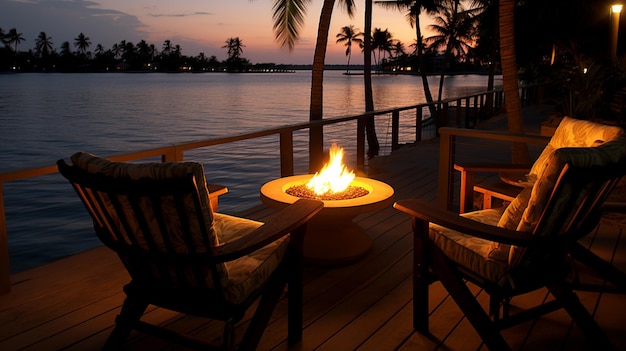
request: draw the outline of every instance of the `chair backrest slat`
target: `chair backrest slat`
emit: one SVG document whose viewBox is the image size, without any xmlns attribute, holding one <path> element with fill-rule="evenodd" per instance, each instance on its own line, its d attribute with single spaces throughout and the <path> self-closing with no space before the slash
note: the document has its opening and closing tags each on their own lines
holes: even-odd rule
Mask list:
<svg viewBox="0 0 626 351">
<path fill-rule="evenodd" d="M 168 286 L 181 288 L 206 287 L 219 287 L 224 278 L 222 274 L 226 270 L 221 263 L 215 263 L 211 258 L 213 251 L 211 236 L 208 231 L 212 229 L 212 223 L 205 223 L 206 218 L 194 174 L 189 174 L 185 177 L 173 177 L 165 179 L 137 179 L 119 178 L 98 174 L 92 174 L 75 166 L 59 165 L 60 171 L 71 183 L 93 219 L 96 232 L 104 244 L 116 251 L 133 279 L 149 285 Z"/>
</svg>

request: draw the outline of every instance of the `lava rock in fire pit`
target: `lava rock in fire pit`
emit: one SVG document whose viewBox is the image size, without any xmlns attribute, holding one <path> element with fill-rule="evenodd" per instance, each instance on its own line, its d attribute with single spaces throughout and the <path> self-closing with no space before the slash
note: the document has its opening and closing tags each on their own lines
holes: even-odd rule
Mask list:
<svg viewBox="0 0 626 351">
<path fill-rule="evenodd" d="M 345 200 L 352 199 L 364 196 L 370 193 L 369 191 L 361 187 L 357 186 L 348 186 L 345 191 L 334 193 L 328 192 L 324 194 L 320 195 L 316 194 L 313 190 L 309 189 L 306 185 L 300 185 L 296 186 L 292 186 L 284 191 L 288 194 L 299 198 L 320 200 L 324 201 L 329 200 Z"/>
</svg>

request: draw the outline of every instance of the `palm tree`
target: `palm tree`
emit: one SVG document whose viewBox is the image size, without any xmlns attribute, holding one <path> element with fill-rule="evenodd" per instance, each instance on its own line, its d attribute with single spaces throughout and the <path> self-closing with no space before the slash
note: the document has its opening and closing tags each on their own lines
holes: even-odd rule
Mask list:
<svg viewBox="0 0 626 351">
<path fill-rule="evenodd" d="M 363 41 L 360 37 L 363 35 L 361 32 L 352 25 L 342 27 L 341 32 L 336 35 L 336 43 L 345 43 L 346 49 L 347 63 L 347 67 L 346 74 L 349 74 L 350 61 L 351 55 L 351 48 L 353 43 L 361 45 Z"/>
<path fill-rule="evenodd" d="M 473 0 L 472 5 L 484 6 L 484 10 L 478 15 L 478 40 L 474 51 L 478 51 L 477 55 L 487 60 L 489 71 L 486 91 L 494 91 L 494 82 L 496 67 L 499 60 L 498 39 L 499 35 L 498 24 L 498 0 Z M 493 94 L 488 94 L 486 98 L 487 113 L 491 114 L 493 110 Z"/>
<path fill-rule="evenodd" d="M 82 55 L 86 55 L 86 53 L 91 44 L 90 39 L 90 38 L 86 36 L 81 32 L 75 39 L 74 37 L 74 45 Z"/>
<path fill-rule="evenodd" d="M 462 59 L 466 58 L 468 51 L 472 48 L 471 44 L 476 41 L 476 18 L 474 15 L 480 8 L 466 10 L 456 1 L 449 3 L 450 6 L 443 9 L 442 13 L 434 18 L 434 24 L 429 26 L 436 34 L 430 37 L 426 38 L 426 42 L 435 50 L 444 49 L 444 63 L 442 66 L 438 94 L 438 103 L 442 98 L 442 91 L 446 68 L 451 56 Z"/>
<path fill-rule="evenodd" d="M 161 53 L 165 56 L 169 56 L 172 52 L 173 51 L 173 47 L 171 41 L 169 40 L 165 40 L 163 44 Z"/>
<path fill-rule="evenodd" d="M 372 47 L 371 47 L 378 70 L 382 70 L 381 63 L 384 58 L 386 53 L 388 53 L 391 55 L 393 44 L 392 36 L 386 28 L 384 31 L 380 28 L 375 28 L 372 34 Z M 376 50 L 378 53 L 378 59 L 376 54 Z"/>
<path fill-rule="evenodd" d="M 329 27 L 335 0 L 324 0 L 320 17 L 312 69 L 310 115 L 310 121 L 321 120 L 323 116 L 323 81 L 324 63 L 328 39 Z M 310 5 L 310 0 L 274 0 L 273 9 L 273 14 L 275 37 L 283 47 L 287 47 L 292 51 L 297 40 L 304 21 L 304 16 L 306 12 L 306 6 Z M 319 170 L 323 162 L 323 130 L 321 126 L 310 128 L 310 154 L 309 167 L 311 171 Z M 339 0 L 350 17 L 353 16 L 354 0 Z"/>
<path fill-rule="evenodd" d="M 96 56 L 99 56 L 104 54 L 105 52 L 105 50 L 102 44 L 97 44 L 94 52 Z"/>
<path fill-rule="evenodd" d="M 394 53 L 393 57 L 397 58 L 401 56 L 406 54 L 405 48 L 403 43 L 399 40 L 396 40 L 393 44 L 391 50 L 392 48 L 393 55 Z"/>
<path fill-rule="evenodd" d="M 25 40 L 22 34 L 17 32 L 16 28 L 13 28 L 9 30 L 9 31 L 4 37 L 5 42 L 9 45 L 13 44 L 14 51 L 17 56 L 17 50 L 18 46 L 21 42 Z"/>
<path fill-rule="evenodd" d="M 46 57 L 54 50 L 53 45 L 52 38 L 42 31 L 36 39 L 35 42 L 35 52 L 38 57 Z"/>
<path fill-rule="evenodd" d="M 111 51 L 113 52 L 114 56 L 114 57 L 118 59 L 122 57 L 125 46 L 125 41 L 123 41 L 119 43 L 115 43 L 112 47 Z"/>
<path fill-rule="evenodd" d="M 61 56 L 68 57 L 72 55 L 70 44 L 68 41 L 66 41 L 61 44 L 60 51 Z"/>
<path fill-rule="evenodd" d="M 503 81 L 503 90 L 505 98 L 505 105 L 507 118 L 508 130 L 513 133 L 522 134 L 524 130 L 523 126 L 523 122 L 521 101 L 519 93 L 518 72 L 516 57 L 515 41 L 514 22 L 515 16 L 514 12 L 515 8 L 515 0 L 499 0 L 499 20 L 500 42 L 500 51 Z M 529 158 L 527 145 L 522 143 L 512 143 L 512 161 L 515 163 L 528 163 Z"/>
<path fill-rule="evenodd" d="M 375 2 L 383 7 L 396 9 L 401 11 L 408 10 L 406 17 L 412 28 L 414 27 L 416 31 L 416 48 L 418 67 L 422 80 L 423 87 L 426 100 L 429 105 L 431 116 L 435 116 L 436 110 L 430 90 L 424 62 L 424 46 L 420 23 L 420 16 L 423 11 L 429 14 L 437 14 L 441 7 L 442 0 L 379 0 Z"/>
<path fill-rule="evenodd" d="M 242 40 L 238 37 L 234 37 L 234 38 L 231 37 L 225 41 L 225 45 L 221 47 L 223 48 L 227 48 L 228 50 L 228 59 L 233 60 L 237 60 L 239 57 L 242 52 L 243 54 L 243 47 L 245 47 L 246 46 L 242 44 Z"/>
</svg>

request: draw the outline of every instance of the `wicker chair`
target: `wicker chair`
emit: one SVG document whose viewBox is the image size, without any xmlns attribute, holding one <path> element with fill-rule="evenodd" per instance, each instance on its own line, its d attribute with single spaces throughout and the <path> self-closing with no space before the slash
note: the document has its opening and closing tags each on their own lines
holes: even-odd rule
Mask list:
<svg viewBox="0 0 626 351">
<path fill-rule="evenodd" d="M 202 165 L 194 162 L 148 163 L 141 164 L 114 162 L 85 153 L 77 153 L 72 156 L 72 167 L 60 159 L 57 163 L 60 172 L 70 182 L 91 216 L 96 233 L 102 242 L 117 253 L 132 279 L 124 288 L 126 298 L 116 321 L 115 327 L 104 345 L 104 349 L 115 350 L 120 348 L 133 328 L 196 348 L 232 349 L 236 346 L 244 350 L 252 350 L 256 348 L 275 306 L 283 294 L 285 285 L 289 283 L 288 312 L 288 339 L 291 344 L 300 342 L 302 334 L 302 245 L 307 221 L 323 207 L 322 201 L 301 200 L 273 216 L 263 223 L 214 212 L 210 204 L 215 202 L 208 190 Z M 186 314 L 224 321 L 225 325 L 221 342 L 190 337 L 140 320 L 149 304 Z M 235 325 L 260 297 L 260 302 L 241 342 L 236 345 L 234 335 Z"/>
</svg>

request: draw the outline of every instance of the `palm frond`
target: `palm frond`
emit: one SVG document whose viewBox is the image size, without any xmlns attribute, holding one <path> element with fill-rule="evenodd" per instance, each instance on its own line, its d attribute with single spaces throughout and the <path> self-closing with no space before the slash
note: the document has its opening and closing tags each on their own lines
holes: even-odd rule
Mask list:
<svg viewBox="0 0 626 351">
<path fill-rule="evenodd" d="M 287 47 L 291 51 L 294 47 L 296 42 L 299 38 L 302 27 L 305 19 L 307 6 L 311 3 L 311 0 L 275 0 L 273 6 L 273 15 L 272 17 L 274 22 L 273 27 L 276 39 L 279 43 L 281 47 Z"/>
</svg>

